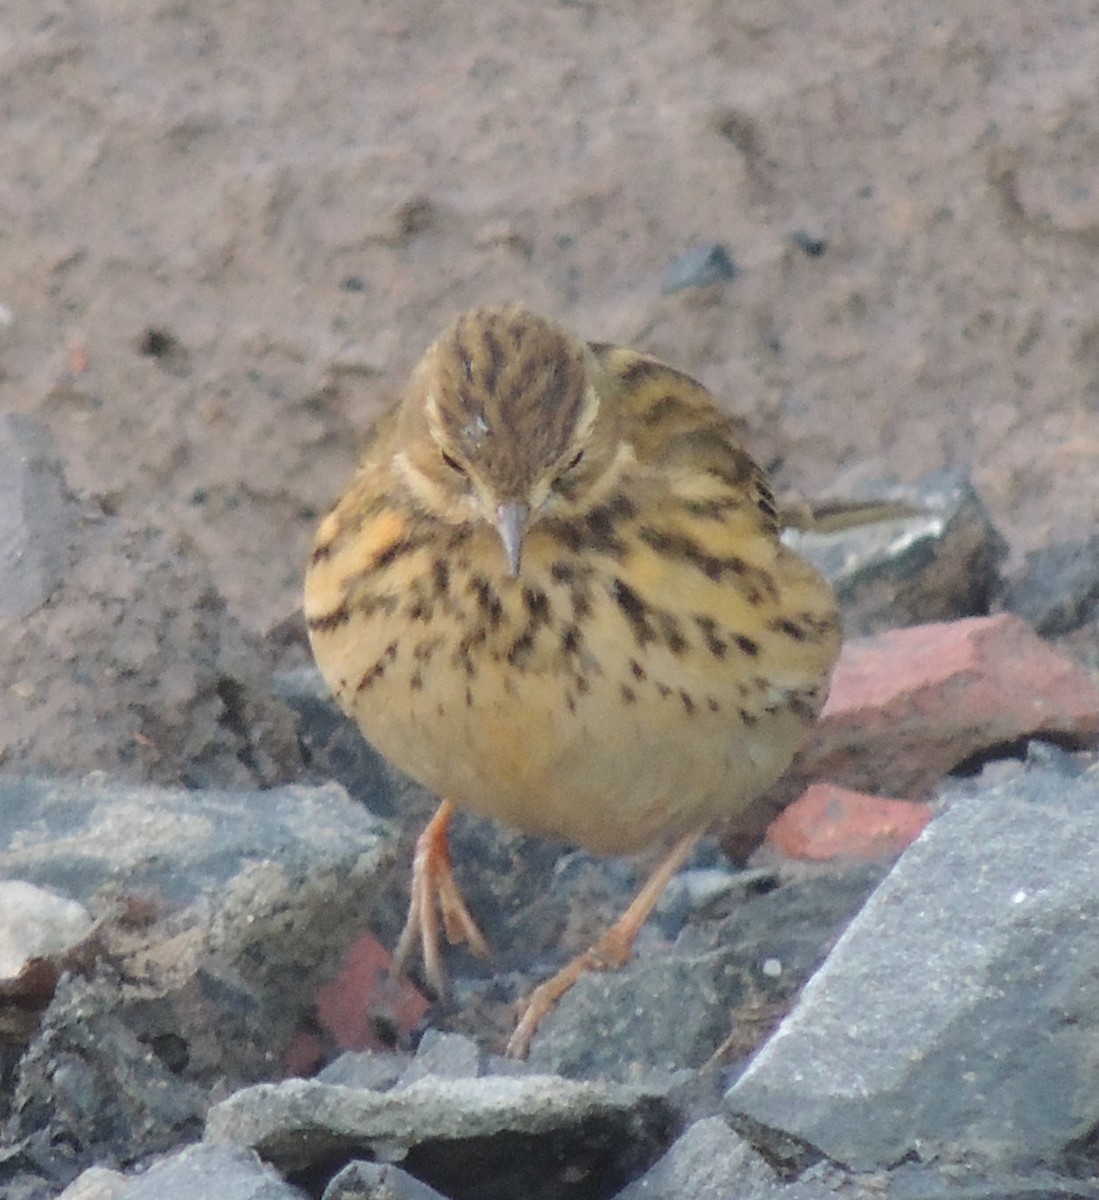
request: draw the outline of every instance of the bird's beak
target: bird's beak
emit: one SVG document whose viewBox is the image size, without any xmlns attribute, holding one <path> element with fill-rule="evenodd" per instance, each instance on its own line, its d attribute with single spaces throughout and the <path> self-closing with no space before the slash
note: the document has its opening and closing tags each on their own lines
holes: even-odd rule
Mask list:
<svg viewBox="0 0 1099 1200">
<path fill-rule="evenodd" d="M 507 556 L 510 576 L 516 577 L 520 569 L 523 536 L 528 522 L 530 510 L 528 504 L 514 501 L 500 504 L 496 511 L 495 527 L 503 544 Z"/>
</svg>

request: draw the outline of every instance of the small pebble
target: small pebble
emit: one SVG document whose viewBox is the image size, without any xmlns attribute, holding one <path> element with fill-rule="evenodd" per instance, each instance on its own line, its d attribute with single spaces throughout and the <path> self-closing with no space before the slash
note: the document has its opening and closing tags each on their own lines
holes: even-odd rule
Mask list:
<svg viewBox="0 0 1099 1200">
<path fill-rule="evenodd" d="M 667 294 L 695 287 L 704 287 L 720 282 L 735 279 L 737 272 L 736 265 L 723 244 L 714 242 L 706 242 L 693 247 L 674 259 L 666 271 L 662 285 L 662 293 Z"/>
<path fill-rule="evenodd" d="M 827 249 L 828 243 L 823 239 L 815 237 L 803 230 L 798 230 L 791 237 L 793 244 L 804 252 L 808 258 L 817 258 L 823 256 Z"/>
<path fill-rule="evenodd" d="M 17 977 L 30 961 L 37 958 L 48 959 L 74 947 L 91 933 L 93 918 L 82 904 L 21 880 L 0 881 L 0 979 L 9 980 Z"/>
</svg>

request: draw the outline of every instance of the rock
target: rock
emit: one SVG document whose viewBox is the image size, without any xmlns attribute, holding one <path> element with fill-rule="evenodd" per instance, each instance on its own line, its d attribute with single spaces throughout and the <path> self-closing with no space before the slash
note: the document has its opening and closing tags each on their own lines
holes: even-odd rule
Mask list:
<svg viewBox="0 0 1099 1200">
<path fill-rule="evenodd" d="M 375 220 L 371 226 L 364 231 L 364 240 L 390 246 L 402 246 L 415 237 L 428 231 L 439 221 L 441 214 L 438 207 L 432 199 L 424 195 L 413 195 L 398 204 Z"/>
<path fill-rule="evenodd" d="M 94 920 L 84 905 L 22 880 L 0 880 L 0 996 L 10 990 L 11 985 L 36 961 L 62 960 L 85 940 L 92 931 Z"/>
<path fill-rule="evenodd" d="M 1027 623 L 1007 613 L 991 617 L 912 627 L 846 643 L 835 672 L 829 699 L 806 749 L 798 756 L 774 803 L 777 809 L 812 780 L 825 780 L 849 788 L 903 798 L 923 798 L 948 773 L 987 757 L 1012 753 L 1033 737 L 1083 748 L 1099 741 L 1099 690 L 1086 671 L 1039 639 Z"/>
<path fill-rule="evenodd" d="M 120 1200 L 132 1182 L 122 1173 L 99 1167 L 93 1167 L 86 1170 L 61 1193 L 57 1200 Z"/>
<path fill-rule="evenodd" d="M 463 1035 L 427 1030 L 419 1044 L 414 1061 L 404 1073 L 401 1082 L 404 1086 L 426 1076 L 438 1078 L 475 1078 L 483 1074 L 483 1057 L 479 1046 L 470 1038 Z"/>
<path fill-rule="evenodd" d="M 1041 1169 L 1022 1172 L 984 1170 L 980 1168 L 906 1162 L 887 1172 L 851 1172 L 823 1160 L 797 1173 L 786 1171 L 781 1179 L 747 1140 L 731 1130 L 724 1119 L 709 1116 L 690 1125 L 664 1157 L 643 1176 L 626 1187 L 614 1200 L 729 1200 L 837 1200 L 961 1200 L 1096 1200 L 1099 1194 L 1096 1184 Z"/>
<path fill-rule="evenodd" d="M 414 1056 L 399 1052 L 376 1053 L 348 1052 L 341 1055 L 317 1074 L 317 1081 L 377 1092 L 388 1091 L 397 1086 L 405 1086 L 427 1076 L 438 1078 L 478 1078 L 490 1074 L 528 1074 L 526 1065 L 493 1056 L 490 1061 L 478 1043 L 465 1035 L 429 1028 L 424 1031 Z"/>
<path fill-rule="evenodd" d="M 1099 1200 L 1099 1188 L 1094 1181 L 1074 1178 L 1041 1168 L 1025 1171 L 989 1170 L 973 1165 L 962 1168 L 948 1164 L 903 1163 L 886 1175 L 877 1172 L 866 1177 L 865 1200 L 876 1200 L 884 1194 L 891 1200 L 959 1200 L 964 1196 L 965 1200 Z M 864 1192 L 860 1191 L 853 1200 L 862 1200 Z M 789 1200 L 801 1200 L 801 1196 L 791 1196 Z"/>
<path fill-rule="evenodd" d="M 356 1161 L 349 1164 L 330 1181 L 320 1200 L 448 1200 L 443 1195 L 393 1164 Z"/>
<path fill-rule="evenodd" d="M 347 944 L 348 913 L 362 917 L 382 885 L 392 852 L 386 826 L 335 785 L 313 788 L 294 786 L 257 792 L 191 791 L 112 784 L 93 778 L 84 782 L 0 776 L 0 877 L 15 877 L 65 893 L 88 905 L 97 919 L 112 915 L 143 898 L 151 908 L 148 923 L 170 910 L 177 931 L 192 919 L 204 922 L 206 947 L 259 980 L 292 964 L 300 975 L 331 952 L 324 947 L 330 930 L 340 929 L 340 942 Z M 266 966 L 257 966 L 256 943 L 265 939 Z"/>
<path fill-rule="evenodd" d="M 195 547 L 184 537 L 102 514 L 97 522 L 84 521 L 63 577 L 48 603 L 18 620 L 0 621 L 0 751 L 7 769 L 77 774 L 104 769 L 119 778 L 195 786 L 267 786 L 299 777 L 303 770 L 291 711 L 270 689 L 260 640 L 247 633 L 228 611 Z"/>
<path fill-rule="evenodd" d="M 1056 137 L 1049 137 L 1050 125 L 1039 126 L 1041 133 L 1029 131 L 1030 135 L 1021 145 L 997 145 L 992 152 L 988 172 L 988 184 L 999 191 L 1003 204 L 1011 213 L 1017 237 L 1024 232 L 1039 238 L 1063 238 L 1089 250 L 1099 239 L 1099 195 L 1081 157 L 1094 142 L 1095 128 L 1093 120 L 1075 121 L 1062 118 L 1057 124 Z"/>
<path fill-rule="evenodd" d="M 746 1003 L 754 964 L 744 963 L 737 954 L 707 945 L 679 948 L 650 946 L 632 962 L 618 971 L 590 974 L 582 978 L 545 1020 L 534 1041 L 528 1058 L 532 1068 L 556 1072 L 575 1079 L 609 1076 L 617 1079 L 674 1078 L 680 1069 L 701 1067 L 731 1032 L 736 1010 Z"/>
<path fill-rule="evenodd" d="M 178 1055 L 187 1053 L 187 1031 L 182 1022 L 163 1022 L 153 1036 L 127 1016 L 142 1016 L 140 1004 L 131 1000 L 130 1012 L 124 1014 L 116 991 L 68 976 L 60 984 L 39 1033 L 21 1059 L 10 1101 L 12 1115 L 5 1131 L 6 1139 L 32 1160 L 50 1163 L 50 1173 L 66 1175 L 65 1182 L 92 1164 L 117 1166 L 139 1157 L 166 1151 L 199 1135 L 208 1101 L 205 1088 L 181 1076 Z M 207 1005 L 206 1016 L 218 1015 L 214 1004 Z"/>
<path fill-rule="evenodd" d="M 155 1164 L 142 1174 L 133 1178 L 128 1188 L 120 1194 L 119 1200 L 203 1200 L 216 1196 L 218 1200 L 306 1200 L 306 1193 L 288 1184 L 269 1168 L 264 1166 L 253 1152 L 236 1148 L 199 1144 L 190 1146 Z"/>
<path fill-rule="evenodd" d="M 653 921 L 666 936 L 674 937 L 697 918 L 712 917 L 715 912 L 727 910 L 755 896 L 764 894 L 778 886 L 781 881 L 776 871 L 770 867 L 736 870 L 726 865 L 722 867 L 688 867 L 672 878 L 654 909 Z"/>
<path fill-rule="evenodd" d="M 874 861 L 894 859 L 923 829 L 931 818 L 932 808 L 928 803 L 896 800 L 848 790 L 832 784 L 822 783 L 812 785 L 770 825 L 767 835 L 767 845 L 788 857 L 821 860 L 842 857 L 853 857 Z"/>
<path fill-rule="evenodd" d="M 501 247 L 522 258 L 530 258 L 534 250 L 534 241 L 530 234 L 516 223 L 506 220 L 488 221 L 474 232 L 472 242 L 479 249 L 489 249 Z"/>
<path fill-rule="evenodd" d="M 64 1143 L 76 1168 L 90 1165 L 85 1156 L 114 1162 L 168 1147 L 200 1126 L 211 1089 L 269 1077 L 312 1008 L 317 987 L 332 972 L 385 882 L 392 851 L 384 826 L 335 785 L 319 788 L 292 787 L 257 793 L 189 792 L 102 783 L 0 778 L 0 872 L 79 899 L 98 922 L 99 969 L 86 978 L 63 978 L 36 1039 L 21 1060 L 11 1096 L 12 1118 L 6 1133 L 13 1143 Z"/>
<path fill-rule="evenodd" d="M 898 627 L 986 614 L 999 580 L 998 571 L 1008 549 L 968 479 L 938 472 L 914 485 L 863 485 L 854 490 L 882 501 L 885 512 L 894 505 L 899 515 L 826 533 L 789 531 L 783 537 L 831 580 L 840 602 L 847 637 L 862 637 Z M 828 505 L 822 505 L 816 521 L 826 523 Z"/>
<path fill-rule="evenodd" d="M 765 876 L 759 880 L 763 893 L 726 897 L 726 917 L 717 911 L 705 924 L 686 927 L 670 947 L 651 924 L 643 930 L 633 958 L 622 970 L 585 975 L 544 1021 L 530 1048 L 530 1068 L 576 1078 L 608 1077 L 623 1080 L 678 1078 L 684 1068 L 699 1068 L 716 1056 L 723 1062 L 734 1062 L 750 1054 L 792 1002 L 802 984 L 822 961 L 838 935 L 881 877 L 881 867 L 854 863 L 849 869 L 792 880 L 775 889 Z"/>
<path fill-rule="evenodd" d="M 1022 572 L 1008 584 L 1002 597 L 1003 607 L 1027 619 L 1044 637 L 1056 637 L 1071 633 L 1099 617 L 1099 533 L 1087 539 L 1050 545 L 1027 554 Z"/>
<path fill-rule="evenodd" d="M 574 1083 L 548 1075 L 470 1079 L 422 1078 L 407 1086 L 381 1093 L 298 1080 L 249 1087 L 212 1107 L 207 1117 L 206 1141 L 214 1145 L 249 1145 L 285 1173 L 334 1164 L 362 1155 L 398 1163 L 414 1176 L 448 1196 L 501 1200 L 521 1195 L 536 1200 L 574 1196 L 608 1197 L 643 1170 L 665 1149 L 675 1132 L 673 1115 L 659 1092 L 610 1084 Z"/>
<path fill-rule="evenodd" d="M 1049 755 L 1051 764 L 1018 772 L 999 786 L 957 788 L 946 808 L 904 855 L 802 993 L 797 1005 L 727 1094 L 729 1112 L 750 1123 L 752 1144 L 782 1158 L 791 1139 L 857 1169 L 877 1170 L 910 1158 L 1024 1169 L 1040 1164 L 1078 1176 L 1095 1174 L 1099 1108 L 1090 1049 L 1099 1035 L 1099 953 L 1092 933 L 1099 911 L 1099 765 L 1085 771 L 1066 755 Z"/>
<path fill-rule="evenodd" d="M 388 1091 L 398 1083 L 411 1061 L 410 1054 L 399 1052 L 382 1052 L 349 1051 L 340 1055 L 318 1072 L 315 1078 L 320 1082 L 371 1091 Z"/>
<path fill-rule="evenodd" d="M 137 340 L 136 347 L 139 354 L 155 359 L 163 369 L 170 374 L 183 378 L 192 373 L 191 355 L 186 345 L 170 328 L 163 326 L 146 326 Z"/>
<path fill-rule="evenodd" d="M 404 812 L 402 779 L 364 738 L 356 725 L 336 704 L 327 685 L 315 667 L 275 673 L 272 682 L 273 691 L 297 714 L 298 732 L 307 762 L 315 775 L 339 782 L 378 816 L 392 818 Z M 419 806 L 425 815 L 431 812 L 432 802 L 426 795 Z"/>
<path fill-rule="evenodd" d="M 614 1200 L 678 1200 L 689 1197 L 693 1200 L 713 1200 L 734 1195 L 740 1200 L 750 1200 L 754 1197 L 771 1197 L 777 1194 L 777 1180 L 773 1171 L 742 1137 L 735 1133 L 721 1117 L 711 1117 L 692 1124 L 657 1163 L 644 1175 L 626 1187 Z"/>
<path fill-rule="evenodd" d="M 666 294 L 690 288 L 705 287 L 736 278 L 737 270 L 734 262 L 725 246 L 716 242 L 703 242 L 691 248 L 672 261 L 666 271 L 662 285 L 662 292 Z"/>
</svg>

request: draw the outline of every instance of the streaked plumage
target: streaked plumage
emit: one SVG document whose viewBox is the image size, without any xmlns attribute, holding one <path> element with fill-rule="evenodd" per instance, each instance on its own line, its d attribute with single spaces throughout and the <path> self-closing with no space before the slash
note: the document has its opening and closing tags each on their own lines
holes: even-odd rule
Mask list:
<svg viewBox="0 0 1099 1200">
<path fill-rule="evenodd" d="M 706 390 L 687 376 L 650 357 L 614 346 L 576 341 L 556 324 L 518 307 L 467 312 L 426 352 L 398 406 L 378 422 L 353 483 L 320 528 L 307 578 L 305 608 L 317 662 L 339 701 L 374 745 L 403 771 L 453 802 L 531 833 L 582 846 L 597 854 L 632 854 L 736 814 L 784 771 L 823 703 L 840 640 L 834 599 L 826 581 L 780 541 L 778 516 L 768 482 Z"/>
</svg>

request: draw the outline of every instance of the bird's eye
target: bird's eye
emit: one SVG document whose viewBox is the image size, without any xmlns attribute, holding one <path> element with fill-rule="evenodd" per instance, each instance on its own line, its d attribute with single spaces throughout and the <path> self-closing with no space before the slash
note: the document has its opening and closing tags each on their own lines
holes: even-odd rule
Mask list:
<svg viewBox="0 0 1099 1200">
<path fill-rule="evenodd" d="M 560 469 L 555 478 L 552 485 L 556 490 L 566 486 L 566 479 L 570 472 L 580 464 L 584 457 L 584 451 L 582 450 L 575 454 L 571 460 Z"/>
<path fill-rule="evenodd" d="M 442 458 L 445 465 L 456 473 L 464 477 L 468 474 L 465 469 L 455 458 L 443 451 Z"/>
</svg>

